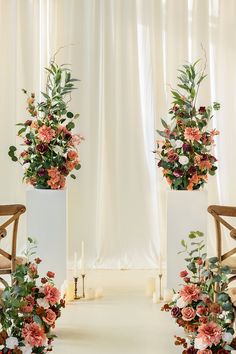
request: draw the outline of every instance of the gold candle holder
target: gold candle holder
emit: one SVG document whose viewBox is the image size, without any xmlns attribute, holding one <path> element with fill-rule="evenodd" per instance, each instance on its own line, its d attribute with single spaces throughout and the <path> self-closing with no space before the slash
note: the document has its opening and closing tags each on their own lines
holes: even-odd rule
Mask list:
<svg viewBox="0 0 236 354">
<path fill-rule="evenodd" d="M 86 274 L 84 272 L 82 275 L 81 273 L 82 279 L 82 297 L 85 298 L 85 278 Z"/>
<path fill-rule="evenodd" d="M 81 298 L 78 294 L 78 277 L 74 277 L 74 300 L 77 300 Z"/>
</svg>

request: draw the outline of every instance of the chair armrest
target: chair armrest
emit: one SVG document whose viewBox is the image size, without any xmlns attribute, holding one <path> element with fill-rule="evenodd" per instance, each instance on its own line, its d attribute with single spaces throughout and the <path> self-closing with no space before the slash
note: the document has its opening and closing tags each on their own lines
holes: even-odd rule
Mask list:
<svg viewBox="0 0 236 354">
<path fill-rule="evenodd" d="M 7 232 L 5 228 L 1 228 L 0 226 L 0 238 L 4 238 L 7 234 Z"/>
<path fill-rule="evenodd" d="M 236 240 L 236 229 L 232 229 L 230 232 L 230 236 L 234 239 Z"/>
</svg>

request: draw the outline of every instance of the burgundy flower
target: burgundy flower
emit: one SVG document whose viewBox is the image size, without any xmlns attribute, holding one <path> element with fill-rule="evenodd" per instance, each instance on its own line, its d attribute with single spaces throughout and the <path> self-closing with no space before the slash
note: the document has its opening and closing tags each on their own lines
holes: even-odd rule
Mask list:
<svg viewBox="0 0 236 354">
<path fill-rule="evenodd" d="M 174 113 L 175 112 L 179 110 L 179 106 L 178 105 L 174 105 L 172 109 Z"/>
<path fill-rule="evenodd" d="M 181 311 L 179 307 L 176 306 L 172 308 L 171 313 L 172 317 L 177 318 L 181 313 Z"/>
<path fill-rule="evenodd" d="M 70 140 L 72 137 L 72 136 L 69 132 L 64 135 L 64 136 L 66 140 Z"/>
<path fill-rule="evenodd" d="M 184 143 L 182 147 L 184 152 L 191 152 L 192 150 L 192 146 L 189 144 Z"/>
<path fill-rule="evenodd" d="M 32 120 L 26 120 L 24 124 L 26 126 L 30 126 L 32 122 Z"/>
<path fill-rule="evenodd" d="M 63 165 L 58 168 L 58 169 L 61 173 L 61 174 L 66 176 L 70 173 L 69 172 L 66 167 L 66 166 Z"/>
<path fill-rule="evenodd" d="M 191 166 L 188 170 L 188 174 L 190 175 L 194 175 L 196 172 L 196 168 L 193 166 Z"/>
<path fill-rule="evenodd" d="M 36 146 L 36 150 L 40 152 L 41 153 L 45 153 L 48 149 L 48 148 L 47 144 L 41 143 Z"/>
<path fill-rule="evenodd" d="M 183 171 L 180 169 L 176 169 L 173 173 L 174 176 L 178 178 L 178 177 L 182 177 L 183 175 Z"/>
<path fill-rule="evenodd" d="M 205 114 L 206 111 L 206 107 L 205 106 L 201 106 L 199 109 L 199 114 L 203 114 L 201 115 Z"/>
<path fill-rule="evenodd" d="M 189 278 L 191 277 L 184 277 L 183 280 L 187 283 L 189 283 L 191 279 Z"/>
<path fill-rule="evenodd" d="M 47 171 L 43 168 L 40 168 L 37 172 L 38 176 L 41 177 L 45 176 L 46 172 Z"/>
<path fill-rule="evenodd" d="M 28 139 L 25 139 L 24 142 L 26 145 L 31 145 L 32 143 L 32 141 Z"/>
<path fill-rule="evenodd" d="M 190 347 L 186 350 L 186 354 L 197 354 L 198 350 L 196 349 L 192 346 Z"/>
<path fill-rule="evenodd" d="M 217 352 L 217 354 L 226 354 L 230 353 L 230 352 L 222 348 L 223 349 L 219 349 Z"/>
</svg>

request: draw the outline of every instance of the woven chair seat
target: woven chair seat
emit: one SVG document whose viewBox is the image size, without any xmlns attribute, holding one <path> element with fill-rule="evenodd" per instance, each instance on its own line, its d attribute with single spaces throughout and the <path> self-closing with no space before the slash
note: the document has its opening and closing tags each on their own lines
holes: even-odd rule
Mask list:
<svg viewBox="0 0 236 354">
<path fill-rule="evenodd" d="M 7 271 L 7 270 L 11 271 L 11 260 L 10 260 L 5 257 L 1 255 L 0 256 L 0 270 L 2 270 Z M 20 265 L 24 263 L 25 263 L 26 259 L 23 257 L 16 257 L 16 265 Z"/>
<path fill-rule="evenodd" d="M 236 256 L 234 255 L 230 257 L 229 257 L 221 262 L 221 264 L 224 266 L 225 265 L 229 266 L 232 270 L 232 273 L 236 273 Z"/>
</svg>

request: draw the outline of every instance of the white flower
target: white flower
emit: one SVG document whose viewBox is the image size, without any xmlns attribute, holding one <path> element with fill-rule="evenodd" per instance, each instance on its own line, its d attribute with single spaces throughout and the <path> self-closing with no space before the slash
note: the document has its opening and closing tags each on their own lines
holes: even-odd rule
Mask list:
<svg viewBox="0 0 236 354">
<path fill-rule="evenodd" d="M 55 153 L 60 154 L 58 155 L 63 155 L 63 148 L 57 145 L 53 148 L 53 149 Z"/>
<path fill-rule="evenodd" d="M 10 337 L 6 339 L 6 347 L 9 349 L 13 349 L 18 346 L 19 343 L 17 338 L 15 337 Z"/>
<path fill-rule="evenodd" d="M 173 301 L 177 301 L 180 297 L 181 296 L 177 293 L 173 295 L 172 300 Z"/>
<path fill-rule="evenodd" d="M 177 301 L 176 302 L 176 306 L 180 308 L 183 308 L 187 306 L 188 304 L 188 303 L 184 301 L 182 297 L 179 297 Z"/>
<path fill-rule="evenodd" d="M 177 147 L 176 146 L 176 140 L 174 139 L 170 139 L 170 142 L 173 148 Z"/>
<path fill-rule="evenodd" d="M 225 332 L 222 334 L 222 338 L 226 343 L 230 344 L 231 343 L 233 339 L 233 335 L 229 332 Z"/>
<path fill-rule="evenodd" d="M 39 306 L 45 308 L 43 309 L 48 309 L 50 307 L 48 301 L 44 298 L 39 298 L 38 300 L 37 298 L 37 303 Z"/>
<path fill-rule="evenodd" d="M 208 344 L 204 343 L 202 339 L 203 338 L 195 338 L 194 344 L 194 348 L 196 349 L 203 350 L 207 348 Z"/>
<path fill-rule="evenodd" d="M 185 165 L 188 164 L 189 160 L 190 159 L 186 156 L 180 156 L 179 158 L 179 162 L 181 165 Z"/>
<path fill-rule="evenodd" d="M 21 350 L 23 354 L 31 354 L 32 352 L 32 348 L 34 347 L 32 347 L 28 344 L 27 343 L 24 347 L 20 347 Z"/>
<path fill-rule="evenodd" d="M 175 148 L 181 148 L 183 145 L 183 141 L 179 140 L 176 140 L 175 144 Z"/>
</svg>

